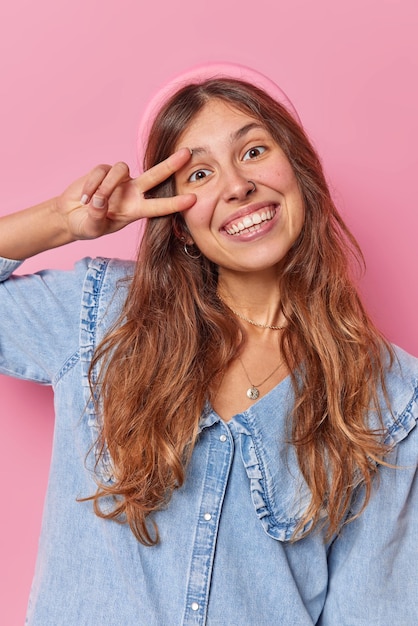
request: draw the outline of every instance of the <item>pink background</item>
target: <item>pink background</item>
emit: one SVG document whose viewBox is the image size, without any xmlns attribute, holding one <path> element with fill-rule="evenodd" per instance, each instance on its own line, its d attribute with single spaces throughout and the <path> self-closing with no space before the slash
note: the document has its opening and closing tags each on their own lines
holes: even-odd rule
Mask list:
<svg viewBox="0 0 418 626">
<path fill-rule="evenodd" d="M 363 247 L 369 269 L 361 285 L 368 306 L 387 337 L 418 356 L 417 312 L 418 308 L 416 235 L 418 224 L 416 200 L 418 119 L 418 21 L 416 0 L 315 0 L 259 0 L 255 3 L 218 0 L 208 2 L 155 0 L 148 5 L 140 0 L 74 0 L 62 3 L 56 0 L 13 0 L 0 7 L 0 62 L 1 212 L 11 212 L 60 192 L 67 183 L 99 162 L 126 161 L 135 167 L 135 136 L 140 113 L 156 89 L 177 73 L 204 62 L 226 60 L 252 66 L 277 81 L 293 101 L 324 162 L 339 207 Z M 1 519 L 0 622 L 8 626 L 22 625 L 34 563 L 48 469 L 53 418 L 50 390 L 1 377 Z M 28 262 L 25 271 L 47 266 L 67 267 L 82 254 L 134 255 L 137 237 L 135 227 L 112 237 L 50 252 Z"/>
</svg>

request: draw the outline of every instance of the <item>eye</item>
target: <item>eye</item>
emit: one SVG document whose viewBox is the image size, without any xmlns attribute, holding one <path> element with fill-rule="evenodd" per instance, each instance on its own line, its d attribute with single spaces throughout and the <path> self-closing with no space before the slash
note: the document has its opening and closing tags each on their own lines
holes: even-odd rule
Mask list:
<svg viewBox="0 0 418 626">
<path fill-rule="evenodd" d="M 263 146 L 257 146 L 250 148 L 244 155 L 243 160 L 253 159 L 258 157 L 266 151 L 266 148 Z"/>
<path fill-rule="evenodd" d="M 201 180 L 205 178 L 212 173 L 209 169 L 201 169 L 192 173 L 190 177 L 188 178 L 188 182 L 196 182 Z"/>
</svg>

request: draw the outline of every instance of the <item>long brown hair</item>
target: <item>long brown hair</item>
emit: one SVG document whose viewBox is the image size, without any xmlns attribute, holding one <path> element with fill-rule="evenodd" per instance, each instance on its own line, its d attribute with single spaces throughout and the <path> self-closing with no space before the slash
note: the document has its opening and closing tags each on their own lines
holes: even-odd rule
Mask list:
<svg viewBox="0 0 418 626">
<path fill-rule="evenodd" d="M 210 98 L 221 99 L 261 121 L 285 153 L 295 173 L 305 205 L 305 222 L 300 236 L 286 256 L 280 280 L 281 307 L 288 322 L 281 339 L 281 349 L 291 374 L 296 400 L 290 420 L 290 444 L 295 446 L 301 471 L 312 493 L 311 502 L 300 527 L 313 520 L 312 528 L 326 512 L 329 536 L 337 531 L 347 514 L 355 475 L 365 483 L 364 506 L 370 495 L 376 460 L 381 460 L 386 452 L 378 432 L 369 430 L 366 416 L 371 408 L 379 414 L 378 391 L 383 384 L 389 346 L 378 332 L 362 306 L 350 272 L 355 259 L 361 266 L 363 261 L 359 247 L 336 210 L 317 155 L 305 133 L 288 111 L 262 90 L 236 79 L 214 79 L 182 88 L 163 106 L 151 129 L 145 160 L 145 169 L 169 157 L 182 133 Z M 93 499 L 97 515 L 128 522 L 139 541 L 150 545 L 158 542 L 158 529 L 149 514 L 167 504 L 174 489 L 182 485 L 195 442 L 199 420 L 221 374 L 237 356 L 243 341 L 243 331 L 217 298 L 217 267 L 203 256 L 195 260 L 185 255 L 178 235 L 186 228 L 180 215 L 150 219 L 147 223 L 130 289 L 119 322 L 97 349 L 92 366 L 99 367 L 99 379 L 91 383 L 103 414 L 102 450 L 109 449 L 116 475 L 112 484 L 99 484 Z M 174 181 L 170 179 L 152 191 L 151 195 L 165 197 L 175 193 Z M 114 509 L 101 511 L 101 497 L 114 496 Z"/>
</svg>

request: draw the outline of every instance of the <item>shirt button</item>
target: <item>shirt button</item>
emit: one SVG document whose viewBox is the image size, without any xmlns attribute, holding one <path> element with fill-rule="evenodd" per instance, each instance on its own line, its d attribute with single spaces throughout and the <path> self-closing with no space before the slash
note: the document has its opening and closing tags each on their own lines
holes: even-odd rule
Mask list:
<svg viewBox="0 0 418 626">
<path fill-rule="evenodd" d="M 209 513 L 205 513 L 204 515 L 204 519 L 207 521 L 210 521 L 212 517 L 213 516 Z"/>
<path fill-rule="evenodd" d="M 199 604 L 197 602 L 193 602 L 191 605 L 191 607 L 193 611 L 197 611 L 199 608 Z"/>
<path fill-rule="evenodd" d="M 220 441 L 222 442 L 226 442 L 227 440 L 227 436 L 224 434 L 222 434 L 219 438 Z"/>
</svg>

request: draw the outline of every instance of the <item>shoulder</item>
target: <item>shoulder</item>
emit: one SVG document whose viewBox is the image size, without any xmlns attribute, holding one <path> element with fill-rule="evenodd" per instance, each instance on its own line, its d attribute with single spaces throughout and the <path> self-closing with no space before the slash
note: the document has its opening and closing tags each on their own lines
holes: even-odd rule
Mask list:
<svg viewBox="0 0 418 626">
<path fill-rule="evenodd" d="M 84 272 L 83 299 L 85 305 L 96 307 L 101 304 L 105 306 L 116 297 L 119 291 L 122 298 L 126 298 L 126 291 L 131 281 L 134 272 L 135 262 L 101 257 L 94 258 L 86 258 L 79 261 L 76 265 L 76 270 Z"/>
<path fill-rule="evenodd" d="M 391 445 L 403 440 L 415 426 L 418 420 L 418 359 L 396 346 L 393 346 L 394 354 L 393 363 L 388 368 L 385 376 L 386 394 L 381 393 L 381 405 L 383 409 L 383 418 L 387 433 L 387 443 Z"/>
<path fill-rule="evenodd" d="M 101 257 L 90 259 L 83 259 L 77 264 L 84 268 L 85 273 L 82 294 L 82 303 L 81 318 L 82 332 L 87 332 L 89 336 L 93 333 L 96 337 L 94 343 L 100 341 L 117 320 L 124 306 L 135 267 L 135 262 Z"/>
<path fill-rule="evenodd" d="M 98 284 L 101 284 L 104 280 L 117 284 L 118 281 L 126 279 L 130 279 L 133 275 L 135 267 L 135 261 L 123 260 L 114 258 L 98 257 L 94 258 L 86 257 L 76 263 L 76 268 L 86 272 L 86 277 Z"/>
</svg>

